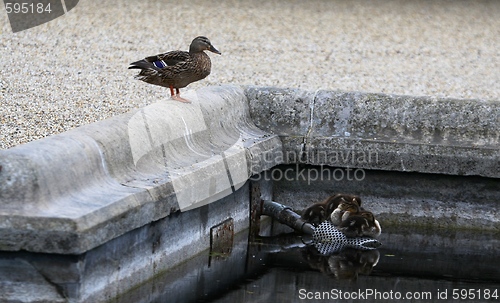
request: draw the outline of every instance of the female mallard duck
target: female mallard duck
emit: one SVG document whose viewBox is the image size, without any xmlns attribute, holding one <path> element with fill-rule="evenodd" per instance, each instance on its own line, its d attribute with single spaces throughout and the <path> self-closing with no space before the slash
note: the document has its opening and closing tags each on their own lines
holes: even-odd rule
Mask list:
<svg viewBox="0 0 500 303">
<path fill-rule="evenodd" d="M 211 71 L 211 62 L 210 58 L 203 50 L 207 50 L 220 55 L 221 54 L 211 43 L 207 37 L 199 36 L 192 41 L 188 52 L 177 50 L 153 56 L 131 63 L 129 69 L 141 69 L 136 78 L 150 84 L 169 87 L 172 99 L 183 102 L 191 102 L 181 97 L 179 89 L 185 87 L 191 83 L 203 79 L 209 75 Z M 174 95 L 174 87 L 177 91 Z"/>
</svg>

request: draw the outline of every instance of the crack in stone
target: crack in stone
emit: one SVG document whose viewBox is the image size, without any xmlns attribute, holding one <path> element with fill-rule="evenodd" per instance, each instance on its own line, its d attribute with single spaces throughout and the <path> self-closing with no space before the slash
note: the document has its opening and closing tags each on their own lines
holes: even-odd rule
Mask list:
<svg viewBox="0 0 500 303">
<path fill-rule="evenodd" d="M 307 160 L 308 139 L 309 139 L 314 127 L 313 126 L 313 122 L 314 112 L 316 101 L 317 96 L 320 90 L 316 90 L 314 94 L 312 102 L 310 102 L 309 106 L 310 110 L 309 121 L 309 126 L 307 131 L 304 137 L 303 138 L 300 150 L 300 154 L 299 161 L 302 162 L 306 162 Z"/>
</svg>

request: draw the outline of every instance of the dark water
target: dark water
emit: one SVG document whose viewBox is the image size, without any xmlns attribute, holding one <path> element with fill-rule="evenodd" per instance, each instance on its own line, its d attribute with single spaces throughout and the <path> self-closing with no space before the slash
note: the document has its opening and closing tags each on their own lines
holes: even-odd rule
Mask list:
<svg viewBox="0 0 500 303">
<path fill-rule="evenodd" d="M 272 231 L 273 236 L 249 238 L 247 232 L 235 235 L 232 247 L 223 252 L 205 252 L 175 268 L 156 277 L 149 282 L 118 298 L 114 302 L 363 302 L 396 302 L 403 299 L 407 302 L 500 302 L 500 238 L 498 234 L 471 232 L 396 230 L 386 228 L 379 239 L 384 244 L 376 250 L 366 251 L 347 249 L 329 256 L 322 256 L 311 246 L 304 245 L 300 237 L 293 234 L 284 234 L 280 231 Z"/>
</svg>

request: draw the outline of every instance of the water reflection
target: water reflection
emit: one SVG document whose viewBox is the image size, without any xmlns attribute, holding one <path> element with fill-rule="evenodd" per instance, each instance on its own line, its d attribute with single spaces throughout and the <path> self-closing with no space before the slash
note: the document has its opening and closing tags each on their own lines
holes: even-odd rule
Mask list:
<svg viewBox="0 0 500 303">
<path fill-rule="evenodd" d="M 303 260 L 294 260 L 290 263 L 304 263 L 308 264 L 310 268 L 318 271 L 331 278 L 337 279 L 356 280 L 359 274 L 364 275 L 369 275 L 378 262 L 380 257 L 380 252 L 376 249 L 365 250 L 342 246 L 335 247 L 336 249 L 332 250 L 332 243 L 320 243 L 312 241 L 307 237 L 297 235 L 296 233 L 289 233 L 271 237 L 257 237 L 251 245 L 256 245 L 260 246 L 258 251 L 277 254 L 278 253 L 285 254 L 284 253 L 295 250 L 299 252 Z"/>
<path fill-rule="evenodd" d="M 348 248 L 328 256 L 321 255 L 313 246 L 302 245 L 290 235 L 258 239 L 253 243 L 249 243 L 248 250 L 254 258 L 261 260 L 263 267 L 259 274 L 229 289 L 221 294 L 206 300 L 212 302 L 299 302 L 308 298 L 313 301 L 345 299 L 356 302 L 364 300 L 375 302 L 385 302 L 399 298 L 409 302 L 456 302 L 457 296 L 468 302 L 494 302 L 500 298 L 500 268 L 496 265 L 500 260 L 500 238 L 498 234 L 481 232 L 453 231 L 420 231 L 409 228 L 386 228 L 380 239 L 384 246 L 376 250 L 364 251 Z M 474 289 L 474 298 L 468 297 L 464 298 L 458 295 L 469 289 Z"/>
<path fill-rule="evenodd" d="M 208 252 L 201 254 L 178 267 L 161 275 L 112 302 L 130 302 L 130 298 L 142 298 L 138 302 L 295 302 L 323 294 L 326 300 L 340 299 L 340 294 L 354 296 L 371 294 L 370 301 L 381 302 L 387 300 L 390 294 L 406 296 L 408 302 L 435 302 L 440 294 L 447 293 L 447 299 L 439 298 L 440 302 L 453 302 L 452 291 L 471 288 L 483 293 L 497 291 L 500 299 L 500 269 L 497 265 L 500 260 L 500 238 L 494 234 L 458 232 L 440 234 L 435 232 L 409 232 L 387 228 L 380 239 L 383 244 L 379 249 L 365 251 L 347 248 L 327 256 L 323 255 L 305 239 L 293 233 L 283 234 L 274 230 L 268 236 L 250 237 L 246 232 L 235 235 L 233 246 L 230 254 L 215 258 Z M 465 242 L 469 245 L 459 245 Z"/>
<path fill-rule="evenodd" d="M 364 251 L 351 248 L 347 248 L 342 251 L 328 256 L 317 254 L 311 249 L 303 250 L 303 257 L 312 269 L 316 269 L 326 276 L 341 280 L 356 280 L 359 275 L 369 275 L 377 264 L 381 255 L 378 250 L 374 250 Z"/>
<path fill-rule="evenodd" d="M 156 262 L 149 267 L 139 266 L 140 262 L 150 263 L 144 256 L 144 252 L 136 247 L 124 254 L 117 250 L 115 254 L 91 254 L 83 256 L 67 256 L 56 259 L 50 255 L 0 253 L 0 276 L 15 273 L 15 280 L 0 285 L 2 293 L 15 291 L 27 293 L 30 288 L 39 302 L 103 302 L 103 296 L 109 302 L 121 303 L 180 302 L 295 302 L 318 296 L 326 300 L 334 300 L 344 296 L 370 296 L 368 301 L 385 302 L 390 294 L 405 296 L 407 302 L 434 302 L 439 297 L 439 302 L 453 302 L 453 293 L 462 295 L 463 289 L 473 289 L 476 299 L 467 301 L 485 302 L 485 296 L 489 296 L 487 302 L 500 300 L 500 235 L 494 233 L 439 230 L 426 231 L 411 229 L 385 227 L 379 239 L 383 245 L 377 249 L 365 251 L 347 248 L 329 255 L 321 254 L 309 239 L 275 225 L 270 225 L 261 230 L 260 236 L 249 235 L 248 230 L 234 235 L 230 247 L 221 247 L 211 252 L 207 250 L 176 266 L 159 272 L 144 283 L 128 287 L 129 291 L 119 295 L 112 283 L 120 283 L 125 275 L 140 282 L 142 276 L 150 276 L 152 270 L 160 266 Z M 121 264 L 121 276 L 112 276 L 116 271 L 101 270 L 111 263 Z M 52 291 L 40 292 L 40 285 L 45 285 L 48 280 L 52 281 Z M 90 287 L 97 291 L 93 300 L 88 294 Z M 157 262 L 168 262 L 172 255 L 168 255 Z M 42 298 L 55 298 L 59 293 L 60 301 Z M 40 278 L 28 280 L 29 275 Z M 478 295 L 484 296 L 479 301 Z M 15 281 L 32 281 L 19 283 Z"/>
</svg>

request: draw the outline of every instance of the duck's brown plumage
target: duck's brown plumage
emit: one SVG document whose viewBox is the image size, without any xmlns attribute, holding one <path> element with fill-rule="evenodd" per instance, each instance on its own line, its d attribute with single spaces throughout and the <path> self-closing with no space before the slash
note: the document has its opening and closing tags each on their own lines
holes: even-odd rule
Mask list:
<svg viewBox="0 0 500 303">
<path fill-rule="evenodd" d="M 138 61 L 131 63 L 129 69 L 141 69 L 136 78 L 147 83 L 166 87 L 170 88 L 172 97 L 177 100 L 186 102 L 187 100 L 180 98 L 180 94 L 179 89 L 185 87 L 191 83 L 203 79 L 209 75 L 211 71 L 211 62 L 210 58 L 203 50 L 208 50 L 217 54 L 221 54 L 218 50 L 214 48 L 208 38 L 200 36 L 194 39 L 190 46 L 189 52 L 177 50 L 178 51 L 172 51 L 154 56 L 150 56 Z M 174 95 L 174 87 L 177 93 Z"/>
</svg>

